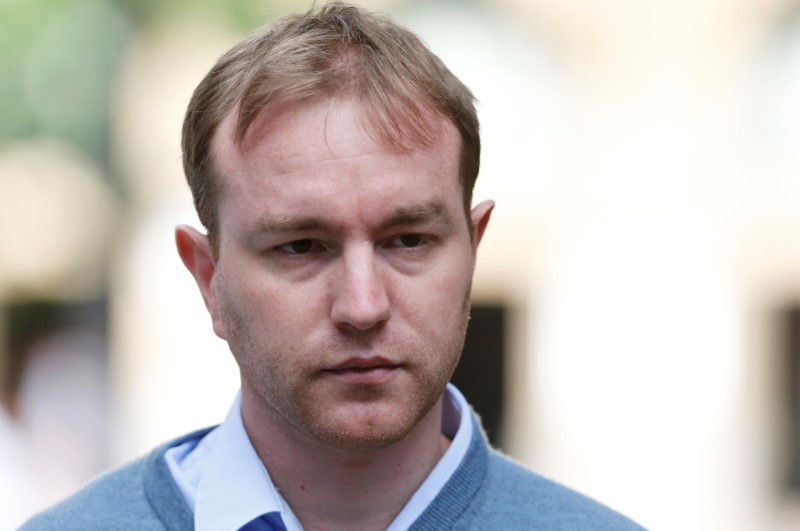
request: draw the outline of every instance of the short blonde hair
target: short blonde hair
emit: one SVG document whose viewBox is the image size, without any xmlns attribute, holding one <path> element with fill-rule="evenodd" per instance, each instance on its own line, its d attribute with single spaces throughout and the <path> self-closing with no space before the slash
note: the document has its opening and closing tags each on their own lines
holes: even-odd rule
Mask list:
<svg viewBox="0 0 800 531">
<path fill-rule="evenodd" d="M 187 110 L 182 131 L 183 166 L 200 220 L 208 231 L 213 249 L 217 249 L 217 206 L 222 185 L 212 160 L 212 141 L 222 120 L 237 108 L 235 135 L 240 145 L 258 115 L 271 102 L 295 102 L 345 93 L 358 98 L 365 107 L 371 125 L 382 141 L 399 149 L 409 149 L 408 139 L 429 144 L 437 135 L 431 119 L 436 116 L 449 120 L 456 126 L 461 136 L 460 175 L 465 211 L 468 215 L 480 161 L 479 126 L 472 93 L 416 35 L 382 15 L 339 1 L 313 8 L 304 14 L 283 17 L 263 27 L 224 54 L 196 88 Z"/>
</svg>

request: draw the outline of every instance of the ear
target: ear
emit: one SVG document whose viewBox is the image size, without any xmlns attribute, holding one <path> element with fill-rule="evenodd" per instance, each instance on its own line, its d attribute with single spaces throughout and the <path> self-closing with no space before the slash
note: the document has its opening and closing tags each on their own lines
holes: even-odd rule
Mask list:
<svg viewBox="0 0 800 531">
<path fill-rule="evenodd" d="M 470 213 L 470 217 L 473 231 L 472 242 L 473 254 L 477 253 L 477 247 L 481 240 L 489 221 L 490 217 L 495 205 L 494 201 L 490 200 L 486 200 L 475 206 Z"/>
<path fill-rule="evenodd" d="M 214 330 L 219 337 L 225 339 L 221 322 L 219 316 L 216 295 L 213 288 L 213 280 L 216 269 L 216 264 L 207 236 L 187 225 L 178 225 L 175 230 L 175 239 L 178 252 L 185 266 L 195 279 L 205 304 L 211 316 Z"/>
</svg>

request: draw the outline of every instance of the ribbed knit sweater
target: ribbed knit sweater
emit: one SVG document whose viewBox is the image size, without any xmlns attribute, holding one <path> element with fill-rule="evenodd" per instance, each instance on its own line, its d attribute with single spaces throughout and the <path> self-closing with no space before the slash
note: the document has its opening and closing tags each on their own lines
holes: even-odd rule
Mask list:
<svg viewBox="0 0 800 531">
<path fill-rule="evenodd" d="M 516 464 L 489 447 L 476 420 L 472 440 L 464 460 L 433 501 L 412 526 L 412 530 L 438 530 L 442 529 L 479 530 L 519 529 L 576 531 L 641 530 L 639 525 L 595 501 L 540 476 Z M 146 456 L 122 468 L 102 476 L 71 497 L 27 522 L 21 531 L 59 530 L 193 530 L 193 514 L 172 477 L 164 458 L 164 452 L 171 447 L 209 431 L 203 430 L 162 445 Z"/>
</svg>

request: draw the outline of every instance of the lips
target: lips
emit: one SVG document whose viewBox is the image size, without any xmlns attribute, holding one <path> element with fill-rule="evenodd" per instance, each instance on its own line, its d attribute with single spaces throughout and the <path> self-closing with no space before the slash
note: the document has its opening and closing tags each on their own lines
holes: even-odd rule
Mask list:
<svg viewBox="0 0 800 531">
<path fill-rule="evenodd" d="M 400 365 L 396 363 L 381 357 L 371 357 L 367 358 L 350 358 L 324 371 L 331 376 L 345 383 L 355 385 L 374 385 L 382 383 L 391 378 L 394 374 L 400 370 Z"/>
<path fill-rule="evenodd" d="M 330 371 L 357 369 L 368 369 L 380 367 L 396 367 L 400 365 L 385 358 L 377 356 L 364 358 L 358 357 L 353 357 L 333 366 L 329 369 Z"/>
</svg>

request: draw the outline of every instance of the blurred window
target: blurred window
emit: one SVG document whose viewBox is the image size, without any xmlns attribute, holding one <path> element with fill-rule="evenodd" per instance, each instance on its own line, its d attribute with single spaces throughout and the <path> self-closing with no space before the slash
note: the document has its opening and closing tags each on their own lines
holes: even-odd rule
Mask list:
<svg viewBox="0 0 800 531">
<path fill-rule="evenodd" d="M 503 442 L 501 438 L 504 403 L 503 399 L 505 383 L 504 373 L 506 354 L 506 326 L 507 312 L 505 307 L 498 305 L 485 305 L 475 304 L 472 308 L 470 321 L 462 357 L 452 381 L 461 391 L 481 418 L 488 437 L 494 446 L 502 447 Z"/>
</svg>

